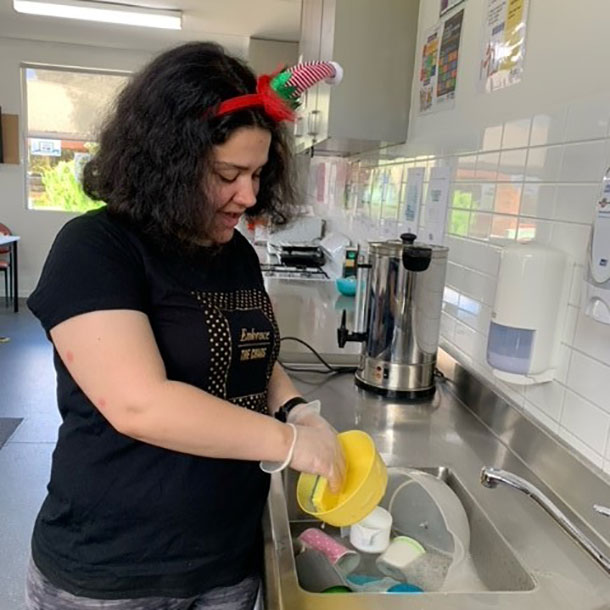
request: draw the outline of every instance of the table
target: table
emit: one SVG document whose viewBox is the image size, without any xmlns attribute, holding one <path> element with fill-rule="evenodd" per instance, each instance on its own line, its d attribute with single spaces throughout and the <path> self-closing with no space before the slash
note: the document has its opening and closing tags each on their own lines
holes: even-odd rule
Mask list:
<svg viewBox="0 0 610 610">
<path fill-rule="evenodd" d="M 18 312 L 19 308 L 18 303 L 18 243 L 21 237 L 14 235 L 0 235 L 0 247 L 5 246 L 10 246 L 10 274 L 12 286 L 13 303 L 14 307 L 14 312 Z"/>
</svg>

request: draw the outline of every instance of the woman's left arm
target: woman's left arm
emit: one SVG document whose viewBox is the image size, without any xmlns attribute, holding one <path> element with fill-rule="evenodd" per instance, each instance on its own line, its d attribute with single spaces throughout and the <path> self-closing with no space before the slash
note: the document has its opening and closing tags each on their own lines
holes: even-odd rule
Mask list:
<svg viewBox="0 0 610 610">
<path fill-rule="evenodd" d="M 290 399 L 297 396 L 301 396 L 301 394 L 297 389 L 288 375 L 280 364 L 276 362 L 273 369 L 268 388 L 268 406 L 269 410 L 272 415 L 284 404 Z"/>
</svg>

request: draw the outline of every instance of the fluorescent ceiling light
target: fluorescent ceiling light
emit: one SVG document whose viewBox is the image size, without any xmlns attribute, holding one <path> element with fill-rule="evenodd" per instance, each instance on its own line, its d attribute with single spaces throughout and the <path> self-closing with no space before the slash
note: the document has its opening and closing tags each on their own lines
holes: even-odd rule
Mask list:
<svg viewBox="0 0 610 610">
<path fill-rule="evenodd" d="M 86 0 L 13 0 L 13 7 L 17 12 L 29 14 L 91 21 L 136 26 L 171 29 L 182 29 L 182 12 L 177 10 L 165 10 L 121 4 L 110 4 Z"/>
</svg>

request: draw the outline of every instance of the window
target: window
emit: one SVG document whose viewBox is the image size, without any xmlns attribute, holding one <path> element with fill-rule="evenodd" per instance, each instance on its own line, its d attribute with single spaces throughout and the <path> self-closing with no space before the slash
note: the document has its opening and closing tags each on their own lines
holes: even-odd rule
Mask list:
<svg viewBox="0 0 610 610">
<path fill-rule="evenodd" d="M 91 200 L 84 194 L 80 182 L 83 167 L 97 147 L 96 132 L 118 93 L 127 82 L 128 76 L 124 74 L 69 70 L 60 68 L 38 67 L 29 65 L 22 68 L 27 104 L 27 189 L 28 205 L 29 209 L 83 212 L 98 207 L 103 203 Z"/>
</svg>

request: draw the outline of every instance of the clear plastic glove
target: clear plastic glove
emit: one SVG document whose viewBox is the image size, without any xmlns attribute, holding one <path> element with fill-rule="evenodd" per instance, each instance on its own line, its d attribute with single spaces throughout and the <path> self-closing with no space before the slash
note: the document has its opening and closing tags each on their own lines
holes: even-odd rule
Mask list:
<svg viewBox="0 0 610 610">
<path fill-rule="evenodd" d="M 304 404 L 300 404 L 295 407 L 288 413 L 287 422 L 297 425 L 302 425 L 316 427 L 330 427 L 334 432 L 334 428 L 320 415 L 321 408 L 321 404 L 319 400 L 315 400 Z"/>
<path fill-rule="evenodd" d="M 308 403 L 299 405 L 290 411 L 287 418 L 287 421 L 296 425 L 300 425 L 324 429 L 329 429 L 336 435 L 337 431 L 325 418 L 320 415 L 321 405 L 319 400 L 315 400 Z"/>
<path fill-rule="evenodd" d="M 329 487 L 332 493 L 338 493 L 341 489 L 344 481 L 346 468 L 343 452 L 335 431 L 326 420 L 317 414 L 308 414 L 307 424 L 295 424 L 297 429 L 297 438 L 292 459 L 289 466 L 298 471 L 322 476 L 328 480 Z M 314 416 L 317 420 L 311 420 Z"/>
</svg>

